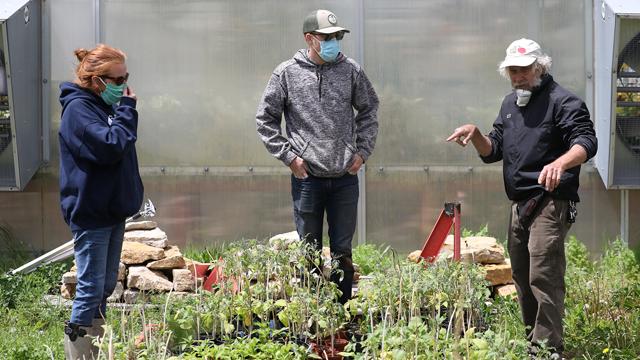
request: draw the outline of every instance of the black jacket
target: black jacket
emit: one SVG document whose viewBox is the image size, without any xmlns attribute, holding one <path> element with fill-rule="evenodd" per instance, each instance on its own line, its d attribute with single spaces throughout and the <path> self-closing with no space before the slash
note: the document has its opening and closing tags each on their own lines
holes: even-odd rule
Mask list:
<svg viewBox="0 0 640 360">
<path fill-rule="evenodd" d="M 588 159 L 594 156 L 597 150 L 597 140 L 587 107 L 583 101 L 556 83 L 550 75 L 544 75 L 540 86 L 535 89 L 528 104 L 523 107 L 517 107 L 515 92 L 507 95 L 504 99 L 498 116 L 489 135 L 492 145 L 492 152 L 488 156 L 480 158 L 486 163 L 490 163 L 503 160 L 503 174 L 506 193 L 509 199 L 513 201 L 523 200 L 544 189 L 537 181 L 542 168 L 567 152 L 573 145 L 578 144 L 586 150 Z M 563 174 L 559 185 L 550 195 L 558 199 L 579 201 L 578 193 L 580 166 L 576 166 Z"/>
</svg>

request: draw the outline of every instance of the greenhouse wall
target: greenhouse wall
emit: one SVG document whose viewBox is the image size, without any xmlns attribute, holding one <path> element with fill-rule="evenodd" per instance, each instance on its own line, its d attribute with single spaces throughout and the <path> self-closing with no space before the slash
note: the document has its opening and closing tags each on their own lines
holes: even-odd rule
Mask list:
<svg viewBox="0 0 640 360">
<path fill-rule="evenodd" d="M 47 76 L 45 154 L 48 161 L 22 193 L 0 193 L 0 225 L 8 229 L 15 240 L 35 252 L 46 251 L 72 238 L 58 210 L 58 151 L 57 132 L 60 123 L 59 84 L 72 79 L 75 65 L 73 50 L 103 42 L 125 50 L 131 84 L 138 96 L 140 113 L 138 151 L 146 196 L 156 204 L 158 225 L 167 232 L 170 242 L 183 246 L 222 243 L 244 238 L 264 238 L 294 229 L 288 169 L 268 154 L 256 133 L 255 116 L 257 105 L 273 68 L 305 46 L 301 31 L 303 17 L 315 8 L 334 10 L 341 24 L 353 30 L 343 40 L 343 51 L 363 65 L 380 98 L 379 133 L 376 150 L 361 173 L 362 194 L 359 224 L 354 243 L 388 244 L 403 252 L 421 247 L 446 200 L 462 202 L 462 227 L 475 231 L 487 224 L 490 234 L 505 239 L 510 205 L 504 192 L 501 164 L 483 165 L 472 148 L 462 149 L 443 140 L 459 125 L 472 122 L 488 133 L 509 85 L 496 71 L 507 44 L 521 37 L 536 38 L 554 59 L 552 73 L 559 83 L 590 102 L 591 52 L 591 4 L 582 0 L 429 0 L 361 0 L 357 1 L 239 0 L 44 0 L 44 72 Z M 620 233 L 620 191 L 606 191 L 598 174 L 589 163 L 582 168 L 578 221 L 570 232 L 596 252 Z M 640 212 L 640 193 L 630 191 L 630 214 Z M 630 238 L 640 240 L 640 225 L 631 221 Z"/>
</svg>

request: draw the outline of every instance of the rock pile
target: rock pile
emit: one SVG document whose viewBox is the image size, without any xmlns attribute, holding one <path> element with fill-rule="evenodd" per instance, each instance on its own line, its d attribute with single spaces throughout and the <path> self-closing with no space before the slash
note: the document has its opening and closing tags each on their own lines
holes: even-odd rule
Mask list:
<svg viewBox="0 0 640 360">
<path fill-rule="evenodd" d="M 496 293 L 502 296 L 506 296 L 515 294 L 515 288 L 513 284 L 510 260 L 505 258 L 505 249 L 492 237 L 465 237 L 461 239 L 461 261 L 479 264 L 486 272 L 485 279 L 493 286 Z M 454 246 L 453 235 L 448 235 L 438 257 L 441 258 L 452 259 Z M 417 250 L 409 254 L 408 259 L 415 262 L 419 260 L 421 250 Z"/>
<path fill-rule="evenodd" d="M 117 302 L 134 303 L 139 297 L 141 291 L 164 292 L 173 291 L 178 293 L 193 292 L 197 283 L 194 277 L 192 261 L 184 258 L 177 246 L 170 246 L 165 232 L 159 228 L 154 221 L 141 221 L 126 224 L 116 288 L 113 293 L 108 299 L 109 302 Z M 64 298 L 71 299 L 75 296 L 77 281 L 75 264 L 72 269 L 62 276 L 61 294 Z"/>
</svg>

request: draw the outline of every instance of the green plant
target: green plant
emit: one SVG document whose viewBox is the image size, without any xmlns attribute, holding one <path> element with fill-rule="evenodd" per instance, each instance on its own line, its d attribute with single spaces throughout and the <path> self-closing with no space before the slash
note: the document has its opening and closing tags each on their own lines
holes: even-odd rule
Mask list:
<svg viewBox="0 0 640 360">
<path fill-rule="evenodd" d="M 584 262 L 584 251 L 575 251 L 581 246 L 574 244 L 572 258 L 567 271 L 567 286 L 565 343 L 569 344 L 567 349 L 575 356 L 583 356 L 587 358 L 598 356 L 606 349 L 606 357 L 612 359 L 636 358 L 640 353 L 640 337 L 637 332 L 640 321 L 640 268 L 633 254 L 619 239 L 609 244 L 600 259 L 590 263 Z M 575 256 L 576 252 L 583 255 Z"/>
<path fill-rule="evenodd" d="M 281 336 L 282 330 L 272 330 L 266 325 L 260 323 L 255 332 L 256 337 L 244 338 L 237 338 L 224 344 L 216 344 L 210 341 L 201 341 L 188 352 L 181 356 L 185 359 L 245 359 L 268 360 L 276 359 L 293 360 L 307 359 L 306 348 L 297 344 L 289 342 L 279 342 L 272 340 Z"/>
<path fill-rule="evenodd" d="M 391 267 L 392 262 L 391 249 L 389 246 L 370 244 L 363 244 L 356 247 L 352 251 L 352 255 L 353 261 L 359 268 L 361 274 L 368 275 L 376 271 L 383 271 Z"/>
<path fill-rule="evenodd" d="M 355 359 L 527 359 L 527 342 L 518 303 L 510 298 L 491 298 L 481 270 L 475 265 L 443 261 L 428 265 L 409 263 L 381 246 L 370 253 L 383 255 L 389 265 L 371 273 L 371 278 L 360 283 L 358 295 L 343 307 L 336 302 L 338 291 L 335 285 L 318 273 L 309 271 L 319 265 L 317 253 L 303 243 L 282 244 L 278 248 L 253 240 L 230 245 L 222 253 L 221 283 L 211 292 L 199 292 L 190 297 L 179 298 L 172 295 L 152 296 L 144 302 L 151 307 L 136 306 L 126 310 L 109 310 L 107 333 L 102 343 L 100 359 L 107 359 L 112 354 L 114 359 L 214 359 L 303 359 L 315 356 L 298 344 L 312 339 L 323 340 L 336 334 L 348 320 L 350 329 L 360 334 L 344 351 Z M 571 237 L 567 245 L 565 344 L 569 356 L 581 359 L 638 359 L 640 349 L 640 268 L 631 251 L 619 241 L 612 242 L 598 259 L 592 261 L 585 246 Z M 41 296 L 56 291 L 60 276 L 68 265 L 52 264 L 26 275 L 0 277 L 0 359 L 41 359 L 62 358 L 62 320 L 69 318 L 69 309 L 44 303 Z"/>
<path fill-rule="evenodd" d="M 28 274 L 20 274 L 14 275 L 4 274 L 0 275 L 0 306 L 3 308 L 14 308 L 24 303 L 28 303 L 41 300 L 42 296 L 49 293 L 55 293 L 59 291 L 58 285 L 62 275 L 69 266 L 70 261 L 57 263 L 45 265 Z"/>
<path fill-rule="evenodd" d="M 462 229 L 462 237 L 470 237 L 475 236 L 480 237 L 485 236 L 489 236 L 488 224 L 485 224 L 485 225 L 476 231 L 475 232 L 469 229 L 465 228 Z"/>
<path fill-rule="evenodd" d="M 192 260 L 203 263 L 211 263 L 216 261 L 223 256 L 226 250 L 227 246 L 225 243 L 208 246 L 198 246 L 188 245 L 182 252 L 185 257 Z"/>
<path fill-rule="evenodd" d="M 581 269 L 587 271 L 593 269 L 593 264 L 590 258 L 589 252 L 586 246 L 582 243 L 577 240 L 575 236 L 571 235 L 568 240 L 565 247 L 565 253 L 567 261 L 568 266 L 572 267 L 576 269 Z"/>
<path fill-rule="evenodd" d="M 5 275 L 0 275 L 0 335 L 0 359 L 50 359 L 54 357 L 62 358 L 63 319 L 69 318 L 69 310 L 61 306 L 47 304 L 42 300 L 45 294 L 57 291 L 57 285 L 66 265 L 62 264 L 51 264 L 42 267 L 31 273 L 13 276 Z"/>
</svg>

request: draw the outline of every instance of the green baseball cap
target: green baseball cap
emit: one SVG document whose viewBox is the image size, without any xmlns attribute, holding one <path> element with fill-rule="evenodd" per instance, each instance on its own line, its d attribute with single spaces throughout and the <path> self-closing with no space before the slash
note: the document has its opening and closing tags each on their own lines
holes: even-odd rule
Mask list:
<svg viewBox="0 0 640 360">
<path fill-rule="evenodd" d="M 351 31 L 338 25 L 337 17 L 331 11 L 318 9 L 312 12 L 305 18 L 303 25 L 303 33 L 307 33 L 314 32 L 324 34 L 330 34 L 342 31 L 347 32 Z"/>
</svg>

